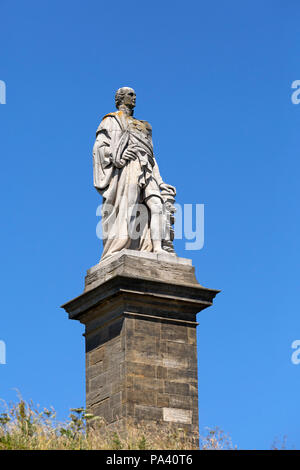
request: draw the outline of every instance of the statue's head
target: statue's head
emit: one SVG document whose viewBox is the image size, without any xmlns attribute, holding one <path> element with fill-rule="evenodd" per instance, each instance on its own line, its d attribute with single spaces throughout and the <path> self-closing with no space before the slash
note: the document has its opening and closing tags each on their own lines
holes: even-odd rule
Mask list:
<svg viewBox="0 0 300 470">
<path fill-rule="evenodd" d="M 131 109 L 135 108 L 136 100 L 136 94 L 134 90 L 132 88 L 128 87 L 123 87 L 118 89 L 115 95 L 115 100 L 116 108 L 118 108 L 119 109 L 121 105 L 124 105 Z"/>
</svg>

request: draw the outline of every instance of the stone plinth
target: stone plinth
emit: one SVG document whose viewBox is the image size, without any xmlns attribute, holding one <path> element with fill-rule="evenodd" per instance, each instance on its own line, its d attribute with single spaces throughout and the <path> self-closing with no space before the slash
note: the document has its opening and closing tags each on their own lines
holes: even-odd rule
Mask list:
<svg viewBox="0 0 300 470">
<path fill-rule="evenodd" d="M 139 421 L 154 421 L 162 425 L 171 423 L 185 429 L 189 435 L 196 436 L 198 429 L 198 396 L 197 375 L 196 314 L 211 305 L 214 297 L 219 291 L 205 288 L 198 283 L 190 260 L 167 254 L 160 255 L 124 250 L 88 270 L 85 282 L 85 290 L 83 294 L 62 306 L 69 314 L 70 319 L 78 320 L 85 325 L 86 357 L 86 406 L 89 411 L 96 415 L 103 416 L 109 424 L 129 417 Z"/>
</svg>

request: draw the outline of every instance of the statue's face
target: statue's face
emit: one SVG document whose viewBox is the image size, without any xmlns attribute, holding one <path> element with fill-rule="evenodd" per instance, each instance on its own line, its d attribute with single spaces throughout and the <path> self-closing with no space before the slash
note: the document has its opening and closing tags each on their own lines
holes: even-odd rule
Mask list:
<svg viewBox="0 0 300 470">
<path fill-rule="evenodd" d="M 134 90 L 130 88 L 128 88 L 125 93 L 125 94 L 123 98 L 123 104 L 132 109 L 135 107 L 136 103 L 136 94 Z"/>
</svg>

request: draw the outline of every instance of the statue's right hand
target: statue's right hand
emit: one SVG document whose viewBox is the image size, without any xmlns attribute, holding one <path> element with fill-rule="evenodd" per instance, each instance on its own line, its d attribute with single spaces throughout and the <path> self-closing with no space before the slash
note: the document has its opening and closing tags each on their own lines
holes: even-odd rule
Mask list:
<svg viewBox="0 0 300 470">
<path fill-rule="evenodd" d="M 122 159 L 129 161 L 131 160 L 135 160 L 137 157 L 137 156 L 134 150 L 133 150 L 128 147 L 124 152 L 122 156 Z"/>
</svg>

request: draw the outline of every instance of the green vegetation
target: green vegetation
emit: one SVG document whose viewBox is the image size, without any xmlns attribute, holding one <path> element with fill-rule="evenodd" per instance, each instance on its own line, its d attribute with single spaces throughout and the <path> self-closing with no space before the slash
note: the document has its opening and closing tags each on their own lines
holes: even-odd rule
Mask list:
<svg viewBox="0 0 300 470">
<path fill-rule="evenodd" d="M 105 450 L 118 450 L 175 449 L 196 449 L 195 445 L 185 434 L 183 429 L 166 428 L 161 429 L 145 423 L 137 425 L 133 423 L 121 424 L 109 428 L 103 419 L 89 414 L 82 408 L 72 409 L 69 418 L 63 424 L 57 420 L 55 409 L 47 409 L 39 410 L 32 402 L 26 403 L 22 398 L 16 403 L 3 405 L 3 411 L 0 415 L 0 450 L 14 450 L 18 449 L 41 450 L 90 450 L 94 449 Z M 204 436 L 200 438 L 200 449 L 228 449 L 232 448 L 231 440 L 220 430 L 216 428 L 207 430 Z"/>
</svg>

